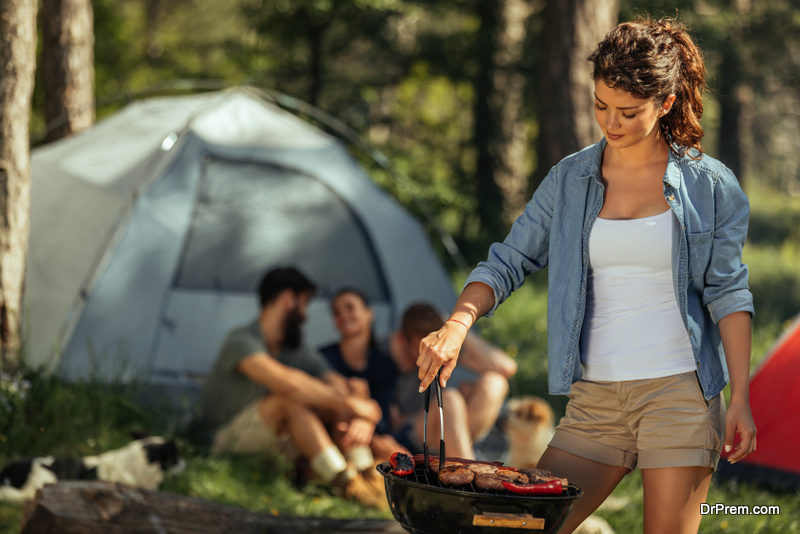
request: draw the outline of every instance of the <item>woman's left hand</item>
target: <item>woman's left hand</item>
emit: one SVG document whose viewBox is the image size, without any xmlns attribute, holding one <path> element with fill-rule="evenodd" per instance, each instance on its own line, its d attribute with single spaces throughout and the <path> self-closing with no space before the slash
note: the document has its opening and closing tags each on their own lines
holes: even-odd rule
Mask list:
<svg viewBox="0 0 800 534">
<path fill-rule="evenodd" d="M 744 458 L 756 449 L 756 429 L 751 412 L 748 399 L 731 399 L 726 416 L 726 429 L 723 447 L 724 454 L 730 453 L 727 458 L 730 463 L 734 463 Z M 736 441 L 737 434 L 739 438 L 738 444 Z"/>
</svg>

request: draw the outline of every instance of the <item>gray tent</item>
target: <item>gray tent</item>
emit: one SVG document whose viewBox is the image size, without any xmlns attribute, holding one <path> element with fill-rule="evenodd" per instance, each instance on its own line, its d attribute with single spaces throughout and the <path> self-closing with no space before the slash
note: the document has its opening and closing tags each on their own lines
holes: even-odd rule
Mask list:
<svg viewBox="0 0 800 534">
<path fill-rule="evenodd" d="M 340 141 L 270 103 L 254 90 L 242 88 L 201 95 L 155 98 L 134 103 L 85 132 L 32 152 L 32 199 L 30 245 L 26 285 L 26 359 L 29 365 L 53 370 L 69 379 L 131 379 L 165 386 L 194 384 L 207 372 L 227 330 L 256 316 L 255 285 L 266 267 L 294 263 L 316 281 L 321 290 L 311 304 L 304 332 L 312 347 L 336 339 L 328 305 L 331 292 L 344 285 L 360 287 L 374 303 L 377 335 L 389 332 L 408 303 L 426 299 L 446 311 L 456 299 L 449 278 L 433 252 L 419 223 L 369 179 Z"/>
</svg>

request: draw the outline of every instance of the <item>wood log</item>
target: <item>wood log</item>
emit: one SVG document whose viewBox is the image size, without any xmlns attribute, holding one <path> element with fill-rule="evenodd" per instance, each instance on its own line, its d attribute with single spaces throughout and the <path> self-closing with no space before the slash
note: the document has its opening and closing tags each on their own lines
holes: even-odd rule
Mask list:
<svg viewBox="0 0 800 534">
<path fill-rule="evenodd" d="M 398 534 L 404 531 L 397 521 L 382 519 L 338 519 L 323 517 L 306 517 L 259 514 L 240 507 L 229 506 L 201 499 L 163 492 L 143 490 L 101 481 L 63 481 L 57 484 L 45 485 L 24 510 L 21 534 L 41 534 L 57 532 L 63 534 L 185 534 L 238 533 L 307 534 L 323 532 L 327 534 L 366 533 Z"/>
</svg>

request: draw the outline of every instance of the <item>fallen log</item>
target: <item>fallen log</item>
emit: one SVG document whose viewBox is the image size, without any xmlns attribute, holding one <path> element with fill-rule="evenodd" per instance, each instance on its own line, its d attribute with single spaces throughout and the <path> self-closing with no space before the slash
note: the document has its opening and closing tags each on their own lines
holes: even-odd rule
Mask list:
<svg viewBox="0 0 800 534">
<path fill-rule="evenodd" d="M 405 532 L 396 521 L 381 519 L 338 519 L 322 517 L 306 517 L 259 514 L 240 507 L 229 506 L 201 499 L 174 494 L 133 488 L 127 486 L 99 481 L 63 481 L 57 484 L 46 485 L 25 508 L 21 534 L 48 534 L 56 532 L 63 534 L 194 534 L 236 533 L 243 534 L 308 534 L 324 532 L 328 534 L 376 533 L 385 534 L 397 534 Z"/>
</svg>

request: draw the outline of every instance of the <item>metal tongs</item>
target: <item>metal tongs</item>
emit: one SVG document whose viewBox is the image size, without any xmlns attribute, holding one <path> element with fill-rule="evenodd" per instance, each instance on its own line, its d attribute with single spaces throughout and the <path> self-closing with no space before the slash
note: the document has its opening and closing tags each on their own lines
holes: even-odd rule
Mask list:
<svg viewBox="0 0 800 534">
<path fill-rule="evenodd" d="M 423 440 L 423 451 L 425 468 L 432 471 L 430 467 L 429 456 L 427 433 L 427 425 L 430 402 L 431 390 L 435 385 L 437 392 L 437 402 L 439 411 L 440 427 L 439 467 L 440 471 L 445 465 L 444 423 L 443 420 L 443 407 L 441 386 L 439 380 L 440 368 L 435 378 L 426 390 L 424 394 L 424 417 Z"/>
</svg>

